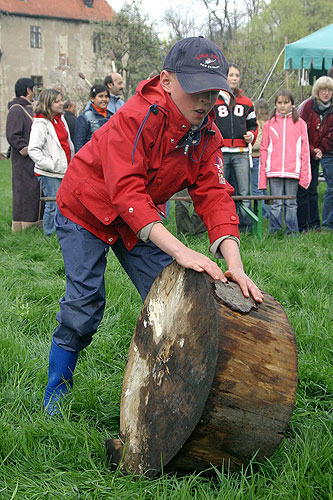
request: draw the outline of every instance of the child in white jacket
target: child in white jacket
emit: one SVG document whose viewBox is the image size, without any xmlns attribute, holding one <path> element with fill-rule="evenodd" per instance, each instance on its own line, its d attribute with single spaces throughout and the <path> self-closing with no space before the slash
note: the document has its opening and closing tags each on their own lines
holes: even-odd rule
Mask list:
<svg viewBox="0 0 333 500">
<path fill-rule="evenodd" d="M 57 89 L 46 89 L 40 93 L 36 104 L 34 120 L 32 125 L 28 148 L 28 154 L 35 164 L 34 172 L 41 184 L 44 196 L 47 197 L 55 197 L 68 165 L 74 153 L 74 147 L 70 137 L 69 130 L 66 122 L 62 115 L 63 109 L 63 98 Z M 50 235 L 55 231 L 54 218 L 56 202 L 52 201 L 46 201 L 43 219 L 43 228 L 45 235 Z"/>
<path fill-rule="evenodd" d="M 275 200 L 270 210 L 270 232 L 274 232 L 282 229 L 283 204 L 285 209 L 284 216 L 287 234 L 298 234 L 297 209 L 297 193 L 299 184 L 306 189 L 309 185 L 311 180 L 310 155 L 306 123 L 300 118 L 294 104 L 294 98 L 289 90 L 281 90 L 275 98 L 275 107 L 270 119 L 264 125 L 260 153 L 259 182 L 259 189 L 267 189 L 267 178 L 269 179 L 270 195 L 288 195 L 296 197 L 290 200 Z"/>
</svg>

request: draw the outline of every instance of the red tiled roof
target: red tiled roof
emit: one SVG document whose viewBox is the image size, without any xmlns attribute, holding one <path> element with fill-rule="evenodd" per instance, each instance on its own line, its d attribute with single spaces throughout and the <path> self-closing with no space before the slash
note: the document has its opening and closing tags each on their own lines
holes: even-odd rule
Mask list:
<svg viewBox="0 0 333 500">
<path fill-rule="evenodd" d="M 110 20 L 114 14 L 114 12 L 110 5 L 104 0 L 93 0 L 93 8 L 86 7 L 84 0 L 57 0 L 53 1 L 47 0 L 0 0 L 0 11 L 9 13 L 10 14 L 15 14 L 35 16 L 44 16 L 56 18 L 62 18 L 80 20 Z"/>
</svg>

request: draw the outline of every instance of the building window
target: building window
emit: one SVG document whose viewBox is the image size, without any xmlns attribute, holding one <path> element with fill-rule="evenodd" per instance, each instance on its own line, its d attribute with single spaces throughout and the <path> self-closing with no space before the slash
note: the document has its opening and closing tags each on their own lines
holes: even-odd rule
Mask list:
<svg viewBox="0 0 333 500">
<path fill-rule="evenodd" d="M 36 88 L 36 95 L 40 95 L 39 94 L 43 88 L 43 76 L 37 75 L 31 75 L 31 79 L 34 81 L 34 85 Z"/>
<path fill-rule="evenodd" d="M 94 32 L 96 33 L 93 33 L 93 52 L 96 53 L 100 52 L 101 50 L 101 35 L 102 34 Z"/>
<path fill-rule="evenodd" d="M 39 26 L 30 26 L 30 46 L 33 48 L 41 48 L 41 30 Z"/>
<path fill-rule="evenodd" d="M 93 0 L 84 0 L 84 2 L 85 6 L 89 8 L 93 8 Z"/>
</svg>

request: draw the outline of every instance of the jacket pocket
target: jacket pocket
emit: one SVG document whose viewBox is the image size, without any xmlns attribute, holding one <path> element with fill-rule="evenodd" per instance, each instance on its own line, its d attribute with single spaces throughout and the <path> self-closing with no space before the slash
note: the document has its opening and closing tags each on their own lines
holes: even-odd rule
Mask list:
<svg viewBox="0 0 333 500">
<path fill-rule="evenodd" d="M 78 215 L 82 215 L 83 220 L 87 220 L 84 214 L 87 211 L 99 220 L 104 225 L 109 225 L 114 221 L 118 214 L 117 213 L 112 206 L 111 201 L 107 193 L 103 188 L 103 184 L 99 187 L 95 181 L 93 185 L 83 178 L 78 184 L 73 191 L 73 194 L 76 199 L 84 209 L 83 213 L 78 207 L 79 211 Z"/>
</svg>

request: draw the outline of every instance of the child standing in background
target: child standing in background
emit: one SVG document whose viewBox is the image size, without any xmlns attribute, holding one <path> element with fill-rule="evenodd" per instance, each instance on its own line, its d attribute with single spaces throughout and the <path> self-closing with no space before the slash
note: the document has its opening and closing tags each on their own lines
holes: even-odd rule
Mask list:
<svg viewBox="0 0 333 500">
<path fill-rule="evenodd" d="M 35 164 L 34 171 L 40 182 L 45 197 L 55 197 L 68 166 L 74 154 L 74 146 L 71 140 L 68 126 L 66 121 L 63 116 L 63 95 L 56 89 L 45 89 L 40 94 L 36 103 L 35 114 L 31 130 L 28 147 L 28 154 Z M 46 201 L 43 219 L 43 228 L 45 236 L 49 236 L 55 232 L 54 218 L 56 207 L 56 201 Z"/>
<path fill-rule="evenodd" d="M 252 147 L 252 157 L 251 182 L 251 194 L 256 196 L 259 195 L 267 195 L 267 190 L 258 190 L 259 174 L 259 170 L 260 148 L 264 124 L 269 118 L 268 102 L 262 98 L 255 101 L 254 106 L 258 128 L 258 133 L 256 141 Z M 264 218 L 270 218 L 270 209 L 268 205 L 261 201 L 262 205 L 262 211 Z"/>
<path fill-rule="evenodd" d="M 289 90 L 281 90 L 275 98 L 275 106 L 270 119 L 264 125 L 260 150 L 259 181 L 259 189 L 266 189 L 268 177 L 271 195 L 291 195 L 296 199 L 288 200 L 275 200 L 270 211 L 270 233 L 282 229 L 282 220 L 283 204 L 285 212 L 284 217 L 288 235 L 298 233 L 297 210 L 297 198 L 298 184 L 306 189 L 309 185 L 311 180 L 310 155 L 306 123 L 300 118 L 294 104 L 294 98 Z"/>
</svg>

